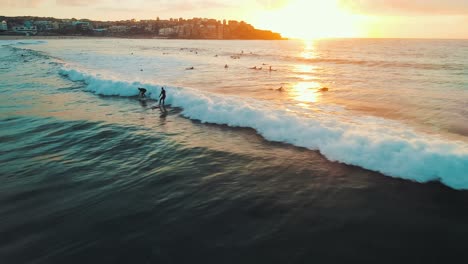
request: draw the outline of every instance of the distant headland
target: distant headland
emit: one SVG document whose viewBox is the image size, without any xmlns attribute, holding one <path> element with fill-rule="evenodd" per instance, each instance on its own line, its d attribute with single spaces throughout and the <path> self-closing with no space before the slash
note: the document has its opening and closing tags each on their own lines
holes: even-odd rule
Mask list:
<svg viewBox="0 0 468 264">
<path fill-rule="evenodd" d="M 97 36 L 112 37 L 135 38 L 159 38 L 182 39 L 205 39 L 232 40 L 236 39 L 243 40 L 279 40 L 284 39 L 280 34 L 267 30 L 256 29 L 251 25 L 243 21 L 227 20 L 229 21 L 204 18 L 199 18 L 185 19 L 181 18 L 165 20 L 157 18 L 153 20 L 143 20 L 97 21 L 86 19 L 60 19 L 49 17 L 38 17 L 28 16 L 12 17 L 0 16 L 0 35 L 27 36 Z"/>
</svg>

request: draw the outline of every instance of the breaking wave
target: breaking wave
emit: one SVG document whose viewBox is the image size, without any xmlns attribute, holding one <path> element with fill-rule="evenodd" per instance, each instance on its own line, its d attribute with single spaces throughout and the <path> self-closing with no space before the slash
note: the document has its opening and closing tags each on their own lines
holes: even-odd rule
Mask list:
<svg viewBox="0 0 468 264">
<path fill-rule="evenodd" d="M 269 102 L 203 92 L 187 88 L 165 86 L 168 92 L 166 103 L 182 109 L 182 115 L 188 118 L 206 123 L 212 123 L 238 127 L 246 127 L 254 129 L 267 140 L 286 143 L 318 151 L 330 160 L 358 166 L 367 169 L 380 172 L 386 175 L 420 182 L 437 181 L 455 189 L 468 189 L 468 146 L 465 142 L 451 141 L 435 136 L 417 132 L 405 125 L 391 120 L 366 116 L 348 116 L 344 118 L 335 114 L 317 111 L 310 113 L 306 116 L 290 110 L 276 107 Z M 149 83 L 129 82 L 107 79 L 73 69 L 62 68 L 60 74 L 73 81 L 83 82 L 86 86 L 85 90 L 102 95 L 125 96 L 136 96 L 138 92 L 137 87 L 144 86 L 148 91 L 148 96 L 156 100 L 161 86 Z"/>
<path fill-rule="evenodd" d="M 0 46 L 15 45 L 35 45 L 44 44 L 48 42 L 44 40 L 0 40 Z"/>
</svg>

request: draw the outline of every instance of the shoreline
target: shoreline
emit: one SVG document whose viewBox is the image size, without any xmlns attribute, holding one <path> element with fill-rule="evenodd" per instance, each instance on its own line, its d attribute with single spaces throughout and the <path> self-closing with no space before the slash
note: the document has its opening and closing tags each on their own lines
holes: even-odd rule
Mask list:
<svg viewBox="0 0 468 264">
<path fill-rule="evenodd" d="M 15 40 L 34 39 L 80 39 L 105 38 L 115 38 L 117 37 L 112 37 L 92 36 L 26 36 L 6 35 L 0 35 L 0 40 Z"/>
<path fill-rule="evenodd" d="M 0 40 L 13 40 L 36 39 L 159 39 L 192 40 L 264 40 L 268 41 L 275 40 L 290 40 L 286 38 L 280 39 L 196 39 L 174 38 L 163 37 L 139 36 L 127 36 L 129 37 L 123 36 L 69 36 L 65 35 L 45 36 L 39 36 L 35 35 L 35 36 L 11 35 L 0 35 Z"/>
</svg>

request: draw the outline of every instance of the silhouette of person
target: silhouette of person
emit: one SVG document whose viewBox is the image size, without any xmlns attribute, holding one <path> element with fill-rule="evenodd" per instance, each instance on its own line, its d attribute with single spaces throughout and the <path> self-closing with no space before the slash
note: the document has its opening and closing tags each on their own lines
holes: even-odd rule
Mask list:
<svg viewBox="0 0 468 264">
<path fill-rule="evenodd" d="M 145 94 L 147 90 L 144 88 L 139 88 L 137 89 L 141 92 L 139 92 L 139 97 L 146 97 Z"/>
<path fill-rule="evenodd" d="M 224 67 L 225 68 L 226 68 L 227 70 L 228 66 L 226 63 Z"/>
<path fill-rule="evenodd" d="M 161 103 L 164 108 L 164 106 L 166 95 L 166 90 L 165 92 L 164 87 L 161 87 L 161 92 L 159 97 L 160 97 L 159 105 L 161 105 Z"/>
</svg>

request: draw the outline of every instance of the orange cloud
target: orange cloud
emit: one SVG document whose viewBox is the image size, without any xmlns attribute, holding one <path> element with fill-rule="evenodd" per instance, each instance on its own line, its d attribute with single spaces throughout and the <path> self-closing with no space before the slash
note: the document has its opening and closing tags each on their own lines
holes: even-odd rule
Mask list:
<svg viewBox="0 0 468 264">
<path fill-rule="evenodd" d="M 284 7 L 287 3 L 288 5 L 289 0 L 257 0 L 256 2 L 262 6 L 268 9 L 276 9 Z"/>
<path fill-rule="evenodd" d="M 200 1 L 189 1 L 185 0 L 179 1 L 176 0 L 165 4 L 163 9 L 174 11 L 183 11 L 192 10 L 203 9 L 224 8 L 229 8 L 233 6 L 226 3 L 227 2 L 213 1 L 208 0 Z"/>
<path fill-rule="evenodd" d="M 56 0 L 57 5 L 70 6 L 88 6 L 97 2 L 99 2 L 100 1 L 92 0 Z"/>
<path fill-rule="evenodd" d="M 44 0 L 19 0 L 21 1 L 15 0 L 6 0 L 5 2 L 1 4 L 3 7 L 20 8 L 35 8 L 39 6 L 44 2 L 46 1 Z"/>
<path fill-rule="evenodd" d="M 389 0 L 340 0 L 340 4 L 344 7 L 354 12 L 372 15 L 468 15 L 468 1 L 464 0 Z"/>
</svg>

